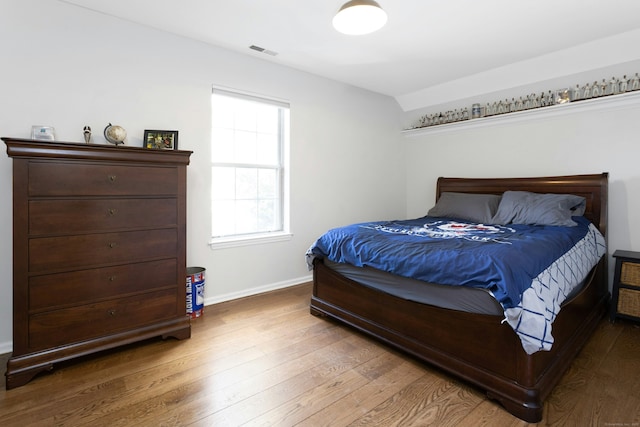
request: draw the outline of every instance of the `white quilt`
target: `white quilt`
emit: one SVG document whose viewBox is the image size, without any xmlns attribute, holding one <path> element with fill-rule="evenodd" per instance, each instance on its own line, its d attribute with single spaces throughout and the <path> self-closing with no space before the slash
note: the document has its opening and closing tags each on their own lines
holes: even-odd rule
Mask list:
<svg viewBox="0 0 640 427">
<path fill-rule="evenodd" d="M 505 310 L 505 321 L 513 328 L 520 338 L 524 349 L 529 355 L 542 350 L 546 351 L 550 350 L 554 341 L 552 334 L 552 324 L 560 310 L 561 305 L 574 288 L 582 282 L 590 271 L 599 261 L 606 252 L 606 243 L 604 238 L 594 225 L 590 224 L 588 233 L 566 253 L 534 279 L 531 286 L 523 293 L 521 302 L 515 307 Z"/>
</svg>

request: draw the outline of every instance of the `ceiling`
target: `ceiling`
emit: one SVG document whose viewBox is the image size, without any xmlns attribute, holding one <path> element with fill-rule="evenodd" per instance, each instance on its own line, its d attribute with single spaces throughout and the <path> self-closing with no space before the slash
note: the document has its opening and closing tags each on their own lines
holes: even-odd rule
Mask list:
<svg viewBox="0 0 640 427">
<path fill-rule="evenodd" d="M 102 13 L 333 79 L 396 98 L 406 111 L 439 100 L 438 93 L 458 87 L 498 84 L 525 85 L 536 79 L 547 79 L 613 64 L 640 59 L 640 50 L 636 48 L 640 39 L 640 1 L 632 0 L 377 0 L 388 15 L 387 25 L 377 32 L 360 36 L 346 36 L 335 31 L 331 25 L 332 17 L 345 0 L 59 0 Z M 578 60 L 558 66 L 556 58 L 564 58 L 572 51 L 580 55 Z M 274 56 L 249 49 L 253 45 L 278 53 Z M 505 70 L 510 70 L 508 83 L 503 78 Z"/>
</svg>

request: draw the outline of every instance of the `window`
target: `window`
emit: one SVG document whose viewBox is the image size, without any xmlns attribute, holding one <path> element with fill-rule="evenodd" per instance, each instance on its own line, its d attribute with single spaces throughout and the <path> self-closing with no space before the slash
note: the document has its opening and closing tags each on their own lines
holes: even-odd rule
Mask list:
<svg viewBox="0 0 640 427">
<path fill-rule="evenodd" d="M 286 165 L 289 128 L 289 107 L 287 103 L 214 88 L 212 96 L 212 139 L 211 143 L 212 163 L 211 207 L 212 217 L 212 244 L 284 235 L 288 234 L 287 171 Z"/>
</svg>

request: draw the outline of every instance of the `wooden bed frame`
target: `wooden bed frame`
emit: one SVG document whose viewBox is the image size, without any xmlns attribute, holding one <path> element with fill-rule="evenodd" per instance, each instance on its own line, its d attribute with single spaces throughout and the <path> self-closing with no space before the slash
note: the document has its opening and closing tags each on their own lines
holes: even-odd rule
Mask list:
<svg viewBox="0 0 640 427">
<path fill-rule="evenodd" d="M 441 308 L 405 300 L 359 284 L 326 267 L 320 258 L 314 261 L 313 288 L 310 309 L 312 314 L 336 319 L 442 369 L 485 390 L 488 397 L 501 403 L 509 412 L 527 422 L 538 422 L 542 420 L 543 402 L 591 335 L 606 312 L 609 301 L 607 259 L 606 254 L 589 275 L 588 283 L 579 294 L 564 303 L 553 325 L 554 344 L 551 351 L 527 355 L 513 329 L 499 316 L 476 314 Z M 606 237 L 608 186 L 608 173 L 598 174 L 534 178 L 480 179 L 452 178 L 438 178 L 436 199 L 445 191 L 472 193 L 500 194 L 507 190 L 573 194 L 585 197 L 587 201 L 586 215 Z"/>
</svg>

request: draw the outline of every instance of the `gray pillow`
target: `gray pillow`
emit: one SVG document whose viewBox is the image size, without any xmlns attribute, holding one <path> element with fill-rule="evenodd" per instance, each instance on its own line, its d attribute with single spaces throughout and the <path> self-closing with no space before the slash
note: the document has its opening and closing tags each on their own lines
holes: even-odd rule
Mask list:
<svg viewBox="0 0 640 427">
<path fill-rule="evenodd" d="M 448 192 L 443 192 L 435 206 L 428 211 L 427 215 L 434 217 L 448 217 L 461 219 L 484 224 L 488 224 L 496 214 L 501 197 L 500 195 L 486 194 L 479 194 Z"/>
<path fill-rule="evenodd" d="M 494 224 L 505 225 L 510 223 L 517 224 L 539 225 L 572 226 L 578 225 L 570 218 L 574 216 L 580 216 L 584 214 L 586 203 L 585 197 L 567 194 L 544 194 L 521 191 L 506 191 L 503 195 L 497 212 L 490 223 Z"/>
</svg>

